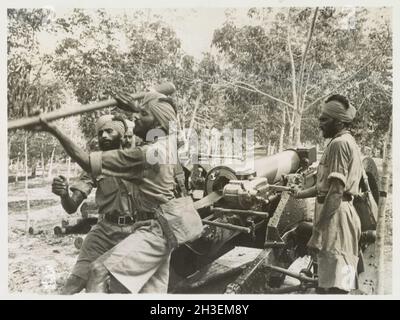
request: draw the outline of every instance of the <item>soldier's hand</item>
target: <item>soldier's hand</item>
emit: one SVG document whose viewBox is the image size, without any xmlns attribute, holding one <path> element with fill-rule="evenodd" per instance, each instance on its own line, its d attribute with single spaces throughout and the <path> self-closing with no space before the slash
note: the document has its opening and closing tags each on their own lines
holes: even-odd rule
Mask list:
<svg viewBox="0 0 400 320">
<path fill-rule="evenodd" d="M 68 186 L 67 179 L 63 176 L 61 175 L 53 179 L 52 188 L 52 192 L 57 195 L 61 197 L 68 195 Z"/>
<path fill-rule="evenodd" d="M 307 249 L 308 254 L 309 254 L 314 261 L 315 259 L 316 261 L 317 257 L 319 250 L 317 248 L 308 246 Z"/>
<path fill-rule="evenodd" d="M 118 103 L 117 106 L 121 109 L 125 111 L 132 112 L 138 112 L 138 104 L 137 100 L 132 100 L 129 94 L 121 92 L 115 92 L 114 94 L 113 92 L 113 97 L 117 102 Z"/>
<path fill-rule="evenodd" d="M 291 196 L 292 197 L 296 199 L 300 197 L 301 188 L 300 190 L 300 188 L 296 186 L 292 186 L 289 192 Z"/>
<path fill-rule="evenodd" d="M 52 133 L 55 129 L 56 128 L 54 124 L 50 123 L 41 115 L 40 111 L 36 111 L 31 115 L 35 116 L 39 116 L 39 123 L 32 125 L 26 127 L 27 130 L 37 132 L 43 131 Z"/>
</svg>

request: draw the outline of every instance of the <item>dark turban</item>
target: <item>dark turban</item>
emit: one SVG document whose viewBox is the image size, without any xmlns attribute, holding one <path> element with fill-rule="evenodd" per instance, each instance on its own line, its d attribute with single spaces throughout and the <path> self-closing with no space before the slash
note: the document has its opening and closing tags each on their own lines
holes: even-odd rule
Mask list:
<svg viewBox="0 0 400 320">
<path fill-rule="evenodd" d="M 160 93 L 156 92 L 147 93 L 143 99 L 143 103 L 144 107 L 148 108 L 153 115 L 157 120 L 163 129 L 168 133 L 169 131 L 169 122 L 177 122 L 177 116 L 175 111 L 172 105 L 165 101 L 166 96 Z"/>
<path fill-rule="evenodd" d="M 322 109 L 322 112 L 326 114 L 332 118 L 339 120 L 346 123 L 351 122 L 354 120 L 356 113 L 356 109 L 351 105 L 346 109 L 344 105 L 338 101 L 334 100 L 332 100 L 326 103 L 325 103 Z"/>
</svg>

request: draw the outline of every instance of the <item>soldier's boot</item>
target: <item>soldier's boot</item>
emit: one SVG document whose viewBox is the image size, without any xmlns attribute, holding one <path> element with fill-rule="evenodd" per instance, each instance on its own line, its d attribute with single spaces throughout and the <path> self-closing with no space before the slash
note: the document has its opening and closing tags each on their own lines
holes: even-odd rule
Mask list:
<svg viewBox="0 0 400 320">
<path fill-rule="evenodd" d="M 87 283 L 86 292 L 99 293 L 107 293 L 109 292 L 108 287 L 109 279 L 110 275 L 108 271 L 103 264 L 103 263 L 95 261 L 91 263 L 90 267 L 89 278 Z"/>
<path fill-rule="evenodd" d="M 61 291 L 61 294 L 66 295 L 70 295 L 75 294 L 80 292 L 85 288 L 87 280 L 86 280 L 75 275 L 71 274 L 68 278 L 64 286 Z"/>
</svg>

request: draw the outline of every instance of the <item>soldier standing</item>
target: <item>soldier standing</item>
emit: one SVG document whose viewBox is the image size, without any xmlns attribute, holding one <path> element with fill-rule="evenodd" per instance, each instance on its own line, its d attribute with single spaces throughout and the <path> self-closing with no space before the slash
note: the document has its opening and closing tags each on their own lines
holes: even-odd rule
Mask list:
<svg viewBox="0 0 400 320">
<path fill-rule="evenodd" d="M 298 192 L 295 197 L 300 198 L 316 196 L 316 206 L 312 236 L 308 244 L 309 248 L 317 256 L 318 266 L 318 293 L 339 294 L 345 294 L 357 287 L 356 281 L 359 252 L 359 241 L 361 234 L 361 225 L 359 217 L 352 203 L 353 197 L 359 193 L 359 185 L 362 174 L 362 165 L 361 154 L 355 141 L 348 128 L 355 117 L 356 110 L 343 95 L 331 95 L 324 104 L 319 120 L 323 137 L 330 140 L 318 165 L 316 186 L 312 188 Z"/>
</svg>

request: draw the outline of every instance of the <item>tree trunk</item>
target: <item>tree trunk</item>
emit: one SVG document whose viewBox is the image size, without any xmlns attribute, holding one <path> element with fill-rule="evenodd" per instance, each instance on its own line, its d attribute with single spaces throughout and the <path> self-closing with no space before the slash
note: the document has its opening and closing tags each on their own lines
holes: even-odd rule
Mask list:
<svg viewBox="0 0 400 320">
<path fill-rule="evenodd" d="M 41 153 L 41 158 L 42 174 L 42 178 L 44 178 L 45 174 L 44 175 L 45 169 L 45 165 L 43 151 Z"/>
<path fill-rule="evenodd" d="M 289 130 L 287 144 L 290 147 L 292 147 L 293 143 L 294 127 L 294 123 L 295 122 L 291 121 L 289 123 Z"/>
<path fill-rule="evenodd" d="M 391 138 L 392 124 L 390 120 L 390 126 L 388 131 L 384 139 L 382 170 L 381 187 L 381 192 L 379 200 L 377 225 L 376 232 L 376 247 L 377 271 L 377 294 L 381 295 L 384 294 L 384 289 L 385 267 L 384 263 L 385 253 L 385 232 L 386 227 L 385 218 L 385 210 L 386 204 L 387 194 L 389 187 L 390 174 L 391 170 L 389 170 L 391 162 L 391 147 L 390 140 Z"/>
<path fill-rule="evenodd" d="M 20 161 L 19 156 L 18 154 L 16 165 L 16 170 L 15 183 L 17 186 L 18 182 L 19 173 Z"/>
<path fill-rule="evenodd" d="M 26 134 L 24 140 L 24 146 L 25 166 L 25 192 L 27 208 L 26 219 L 26 234 L 29 234 L 30 220 L 30 202 L 29 198 L 28 181 L 28 157 L 27 146 L 28 134 Z"/>
<path fill-rule="evenodd" d="M 202 93 L 199 93 L 198 97 L 196 98 L 195 105 L 192 115 L 186 139 L 186 143 L 190 143 L 191 132 L 192 132 L 194 125 L 197 112 L 198 108 L 200 104 L 200 102 L 202 98 Z"/>
<path fill-rule="evenodd" d="M 300 146 L 301 144 L 300 136 L 301 134 L 301 116 L 302 118 L 301 112 L 297 111 L 295 111 L 294 115 L 294 119 L 293 138 L 293 142 L 295 146 Z"/>
<path fill-rule="evenodd" d="M 31 177 L 34 178 L 36 177 L 37 165 L 37 160 L 34 160 L 31 167 Z"/>
<path fill-rule="evenodd" d="M 284 137 L 285 133 L 286 121 L 286 111 L 284 107 L 283 109 L 283 116 L 281 128 L 280 133 L 279 144 L 278 149 L 280 153 L 283 149 Z"/>
<path fill-rule="evenodd" d="M 68 156 L 67 159 L 67 181 L 69 184 L 71 173 L 71 157 Z M 69 124 L 70 128 L 69 137 L 72 141 L 75 141 L 73 131 L 73 119 L 71 118 L 69 118 Z"/>
<path fill-rule="evenodd" d="M 7 157 L 8 155 L 8 160 L 10 160 L 11 146 L 12 141 L 11 137 L 9 137 L 8 142 L 8 153 Z"/>
<path fill-rule="evenodd" d="M 53 163 L 53 162 L 55 150 L 55 147 L 54 147 L 51 154 L 49 168 L 48 175 L 48 177 L 51 181 L 52 177 Z"/>
<path fill-rule="evenodd" d="M 71 166 L 71 158 L 69 157 L 67 157 L 67 182 L 69 183 L 70 178 Z"/>
</svg>

